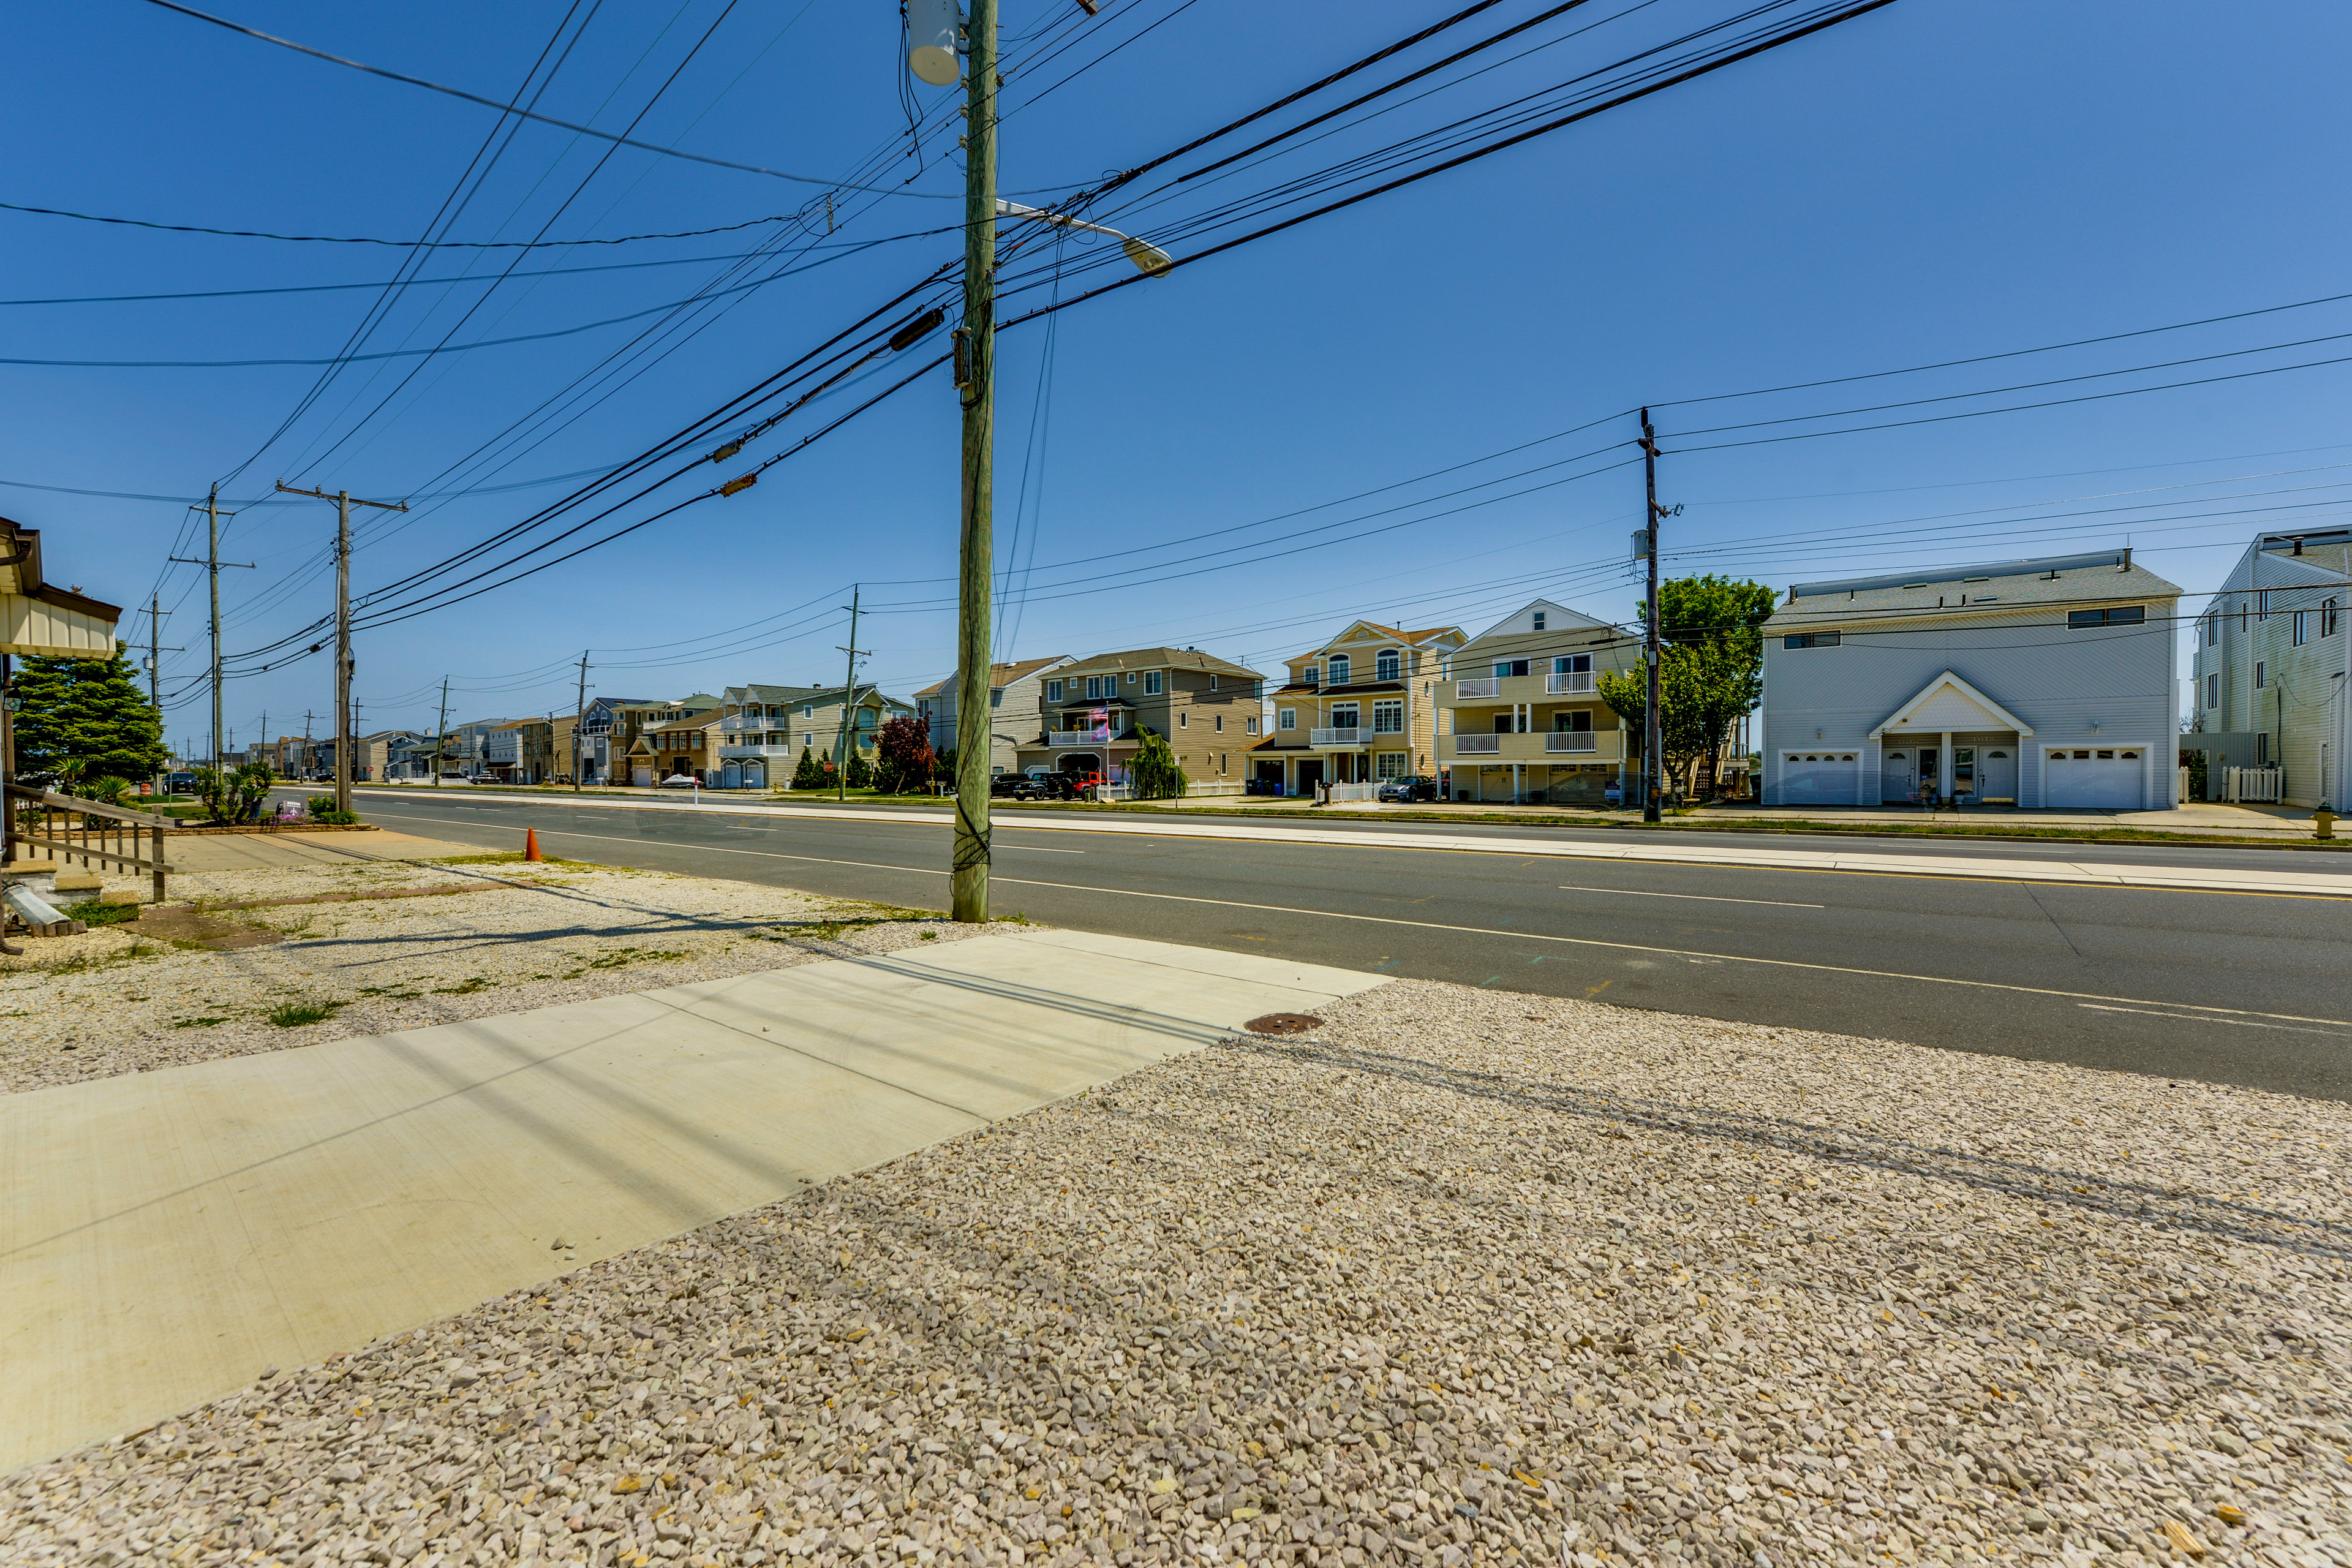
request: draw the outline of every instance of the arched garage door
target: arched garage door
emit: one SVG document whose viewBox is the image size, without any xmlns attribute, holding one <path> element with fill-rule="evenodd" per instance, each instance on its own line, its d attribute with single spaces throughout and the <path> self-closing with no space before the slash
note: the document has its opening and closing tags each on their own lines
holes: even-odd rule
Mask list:
<svg viewBox="0 0 2352 1568">
<path fill-rule="evenodd" d="M 2046 754 L 2044 772 L 2045 806 L 2054 809 L 2141 809 L 2145 805 L 2146 761 L 2144 749 L 2137 747 L 2052 748 Z"/>
<path fill-rule="evenodd" d="M 1855 804 L 1857 753 L 1831 751 L 1783 752 L 1779 803 L 1785 805 L 1851 805 Z"/>
</svg>

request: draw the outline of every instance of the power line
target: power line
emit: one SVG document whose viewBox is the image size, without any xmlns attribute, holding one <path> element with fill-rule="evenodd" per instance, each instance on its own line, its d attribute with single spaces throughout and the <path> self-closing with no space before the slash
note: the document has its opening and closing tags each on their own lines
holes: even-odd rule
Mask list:
<svg viewBox="0 0 2352 1568">
<path fill-rule="evenodd" d="M 794 220 L 795 215 L 772 215 L 706 228 L 639 234 L 608 237 L 523 241 L 466 241 L 326 236 L 234 229 L 102 215 L 0 201 L 0 209 L 95 223 L 163 231 L 291 242 L 432 249 L 517 250 L 622 245 L 647 241 L 704 237 Z M 4 301 L 7 303 L 51 301 Z"/>
</svg>

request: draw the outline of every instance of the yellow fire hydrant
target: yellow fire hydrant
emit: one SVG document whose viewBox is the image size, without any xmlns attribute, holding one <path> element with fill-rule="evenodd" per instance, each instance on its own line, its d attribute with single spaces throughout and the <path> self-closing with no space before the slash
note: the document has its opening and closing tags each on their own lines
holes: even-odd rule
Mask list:
<svg viewBox="0 0 2352 1568">
<path fill-rule="evenodd" d="M 2313 817 L 2316 839 L 2328 840 L 2333 838 L 2333 826 L 2336 816 L 2324 801 L 2315 811 Z"/>
</svg>

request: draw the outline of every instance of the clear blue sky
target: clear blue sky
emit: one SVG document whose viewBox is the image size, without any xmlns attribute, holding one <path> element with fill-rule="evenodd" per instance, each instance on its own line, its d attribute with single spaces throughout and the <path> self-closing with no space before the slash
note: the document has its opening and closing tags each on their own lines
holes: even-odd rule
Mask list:
<svg viewBox="0 0 2352 1568">
<path fill-rule="evenodd" d="M 1616 620 L 1630 616 L 1638 466 L 1498 500 L 1496 495 L 1616 461 L 1625 449 L 1413 510 L 1363 515 L 1628 439 L 1630 418 L 1366 500 L 1151 553 L 1159 542 L 1276 517 L 1490 455 L 1636 405 L 1946 361 L 2311 300 L 2348 289 L 2344 7 L 1902 1 L 1854 23 L 1056 317 L 1050 398 L 1040 416 L 1041 327 L 1003 339 L 997 539 L 1014 587 L 1000 653 L 1019 657 L 1162 642 L 1199 646 L 1265 668 L 1356 615 L 1479 628 L 1538 592 Z M 202 543 L 182 502 L 60 493 L 26 485 L 193 498 L 217 478 L 242 505 L 279 478 L 384 498 L 549 479 L 621 459 L 844 327 L 956 254 L 954 235 L 847 247 L 958 221 L 952 201 L 846 195 L 812 268 L 738 295 L 705 329 L 453 481 L 445 472 L 656 321 L 349 369 L 278 439 L 319 369 L 1 366 L 0 508 L 44 531 L 51 574 L 126 605 L 163 594 L 173 740 L 202 742 L 202 574 L 162 562 Z M 659 698 L 734 682 L 837 680 L 849 585 L 866 583 L 867 673 L 904 696 L 952 666 L 958 411 L 941 371 L 767 474 L 757 487 L 454 608 L 361 636 L 362 727 L 427 724 L 445 673 L 456 720 L 568 709 L 583 647 L 598 693 Z M 2257 527 L 2342 518 L 2352 464 L 2341 364 L 2045 409 L 1669 458 L 1669 571 L 1722 570 L 1769 582 L 2123 543 L 2190 591 L 2210 588 Z M 0 200 L 168 223 L 404 240 L 424 233 L 496 123 L 488 110 L 292 54 L 132 0 L 9 7 L 16 130 Z M 216 0 L 238 22 L 504 100 L 566 17 L 593 16 L 538 104 L 543 113 L 623 130 L 718 20 L 635 134 L 742 163 L 836 179 L 877 153 L 887 184 L 909 173 L 896 10 L 887 1 L 667 4 L 298 6 L 280 0 Z M 1110 0 L 1089 25 L 1068 0 L 1008 0 L 1003 188 L 1052 195 L 1182 143 L 1458 6 Z M 515 134 L 448 235 L 458 239 L 572 238 L 716 226 L 791 211 L 822 188 L 687 163 L 530 126 Z M 405 265 L 404 249 L 180 235 L 0 211 L 7 300 L 379 282 Z M 0 305 L 10 359 L 327 358 L 350 342 L 379 295 L 361 289 L 161 301 Z M 1223 182 L 1104 216 L 1174 236 L 1202 205 L 1566 78 L 1733 11 L 1723 0 L 1599 0 L 1524 40 L 1594 28 Z M 1658 412 L 1668 451 L 1816 426 L 1685 437 L 1696 428 L 1982 390 L 2352 332 L 2352 305 L 2329 305 L 1986 365 Z M 479 285 L 412 286 L 360 346 L 374 351 L 554 331 L 666 305 L 711 283 L 730 261 L 555 276 Z M 246 504 L 225 534 L 230 651 L 269 644 L 330 608 L 331 506 Z M 448 496 L 363 525 L 353 583 L 363 594 L 514 522 L 565 485 Z M 239 743 L 331 708 L 328 663 L 313 658 L 233 681 L 227 714 Z M 1871 424 L 2340 356 L 2352 340 L 1828 423 Z M 731 256 L 777 237 L 774 225 L 730 236 L 528 252 L 519 270 Z M 1508 1 L 1359 80 L 1373 84 L 1542 8 Z M 519 253 L 446 250 L 421 267 L 428 279 L 502 268 Z M 848 397 L 799 412 L 743 459 L 775 453 Z M 951 133 L 910 190 L 954 192 Z"/>
</svg>

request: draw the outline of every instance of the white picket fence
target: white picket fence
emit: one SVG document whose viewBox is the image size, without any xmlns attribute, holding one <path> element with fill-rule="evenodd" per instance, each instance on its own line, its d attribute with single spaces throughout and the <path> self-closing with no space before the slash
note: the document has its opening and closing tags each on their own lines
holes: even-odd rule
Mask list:
<svg viewBox="0 0 2352 1568">
<path fill-rule="evenodd" d="M 2232 803 L 2279 803 L 2283 796 L 2284 770 L 2276 767 L 2260 768 L 2232 768 L 2226 769 L 2224 799 Z"/>
<path fill-rule="evenodd" d="M 1328 785 L 1328 799 L 1333 803 L 1347 802 L 1377 801 L 1378 783 L 1338 783 Z"/>
</svg>

